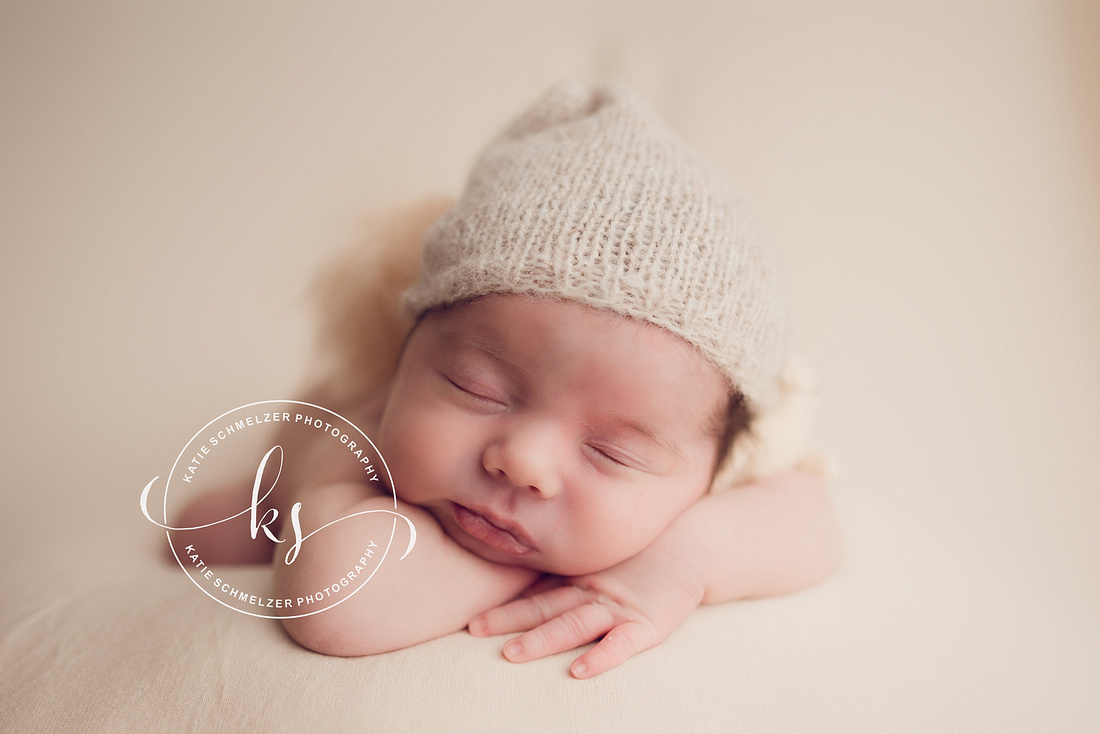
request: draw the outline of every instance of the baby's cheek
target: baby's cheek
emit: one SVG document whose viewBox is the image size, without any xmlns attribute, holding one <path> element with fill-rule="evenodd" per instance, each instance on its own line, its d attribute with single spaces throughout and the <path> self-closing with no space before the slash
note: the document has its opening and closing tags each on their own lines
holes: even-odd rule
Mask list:
<svg viewBox="0 0 1100 734">
<path fill-rule="evenodd" d="M 430 498 L 448 474 L 447 468 L 454 460 L 450 437 L 454 432 L 442 415 L 428 411 L 410 411 L 383 423 L 380 439 L 380 448 L 394 476 L 398 495 L 414 502 L 424 501 Z"/>
<path fill-rule="evenodd" d="M 380 447 L 384 458 L 389 465 L 395 481 L 395 490 L 403 497 L 421 483 L 423 479 L 419 476 L 427 468 L 424 464 L 425 442 L 423 435 L 417 430 L 415 425 L 404 423 L 399 425 L 393 425 L 383 432 Z"/>
<path fill-rule="evenodd" d="M 554 561 L 559 567 L 552 570 L 569 575 L 577 575 L 601 570 L 616 564 L 637 553 L 643 546 L 638 545 L 634 528 L 630 525 L 631 513 L 629 508 L 587 497 L 588 501 L 575 503 L 568 510 L 569 521 L 558 525 L 554 534 Z"/>
<path fill-rule="evenodd" d="M 637 495 L 624 502 L 606 504 L 589 510 L 587 514 L 589 521 L 588 533 L 593 536 L 592 544 L 595 550 L 612 563 L 617 563 L 636 554 L 652 543 L 672 516 L 660 499 L 646 495 Z"/>
</svg>

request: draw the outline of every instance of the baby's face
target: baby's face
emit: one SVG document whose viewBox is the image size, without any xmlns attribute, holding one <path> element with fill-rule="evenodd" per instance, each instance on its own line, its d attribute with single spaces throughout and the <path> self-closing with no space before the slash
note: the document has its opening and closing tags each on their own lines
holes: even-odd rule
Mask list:
<svg viewBox="0 0 1100 734">
<path fill-rule="evenodd" d="M 707 491 L 716 455 L 715 415 L 727 406 L 727 387 L 720 373 L 680 339 L 657 327 L 570 302 L 496 294 L 425 316 L 408 339 L 378 430 L 378 444 L 392 472 L 398 497 L 430 510 L 457 544 L 488 560 L 566 575 L 594 572 L 624 560 L 649 545 L 678 514 Z"/>
</svg>

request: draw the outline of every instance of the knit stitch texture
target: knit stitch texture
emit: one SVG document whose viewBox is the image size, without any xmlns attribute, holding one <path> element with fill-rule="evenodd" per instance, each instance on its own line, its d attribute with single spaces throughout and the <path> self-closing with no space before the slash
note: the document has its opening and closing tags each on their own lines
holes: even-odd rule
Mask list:
<svg viewBox="0 0 1100 734">
<path fill-rule="evenodd" d="M 722 176 L 662 123 L 648 104 L 622 85 L 592 87 L 569 84 L 553 87 L 483 150 L 456 205 L 425 236 L 422 275 L 403 297 L 410 316 L 492 293 L 513 293 L 571 300 L 660 326 L 692 344 L 726 376 L 754 412 L 767 407 L 777 398 L 778 377 L 786 357 L 786 309 L 776 256 Z"/>
</svg>

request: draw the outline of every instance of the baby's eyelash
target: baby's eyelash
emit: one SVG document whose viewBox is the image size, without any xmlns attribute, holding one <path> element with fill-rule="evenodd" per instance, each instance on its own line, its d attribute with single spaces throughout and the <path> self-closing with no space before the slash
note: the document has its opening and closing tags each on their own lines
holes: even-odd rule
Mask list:
<svg viewBox="0 0 1100 734">
<path fill-rule="evenodd" d="M 487 404 L 500 405 L 501 401 L 489 397 L 467 388 L 457 382 L 445 374 L 444 377 L 452 386 L 466 395 L 473 399 Z"/>
<path fill-rule="evenodd" d="M 588 447 L 600 460 L 611 464 L 618 467 L 629 468 L 630 465 L 611 454 L 596 446 L 589 444 Z"/>
</svg>

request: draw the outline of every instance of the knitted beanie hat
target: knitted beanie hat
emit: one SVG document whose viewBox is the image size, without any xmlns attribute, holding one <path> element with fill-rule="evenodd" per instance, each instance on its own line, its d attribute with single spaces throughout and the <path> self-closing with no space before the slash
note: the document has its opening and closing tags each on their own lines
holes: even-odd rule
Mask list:
<svg viewBox="0 0 1100 734">
<path fill-rule="evenodd" d="M 578 85 L 557 85 L 494 139 L 478 158 L 459 202 L 425 234 L 422 276 L 404 295 L 404 306 L 414 318 L 427 310 L 494 293 L 526 294 L 571 300 L 657 325 L 691 343 L 730 380 L 754 413 L 773 402 L 785 353 L 785 310 L 776 259 L 722 179 L 659 120 L 651 108 L 626 88 L 615 84 L 588 89 Z"/>
</svg>

